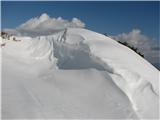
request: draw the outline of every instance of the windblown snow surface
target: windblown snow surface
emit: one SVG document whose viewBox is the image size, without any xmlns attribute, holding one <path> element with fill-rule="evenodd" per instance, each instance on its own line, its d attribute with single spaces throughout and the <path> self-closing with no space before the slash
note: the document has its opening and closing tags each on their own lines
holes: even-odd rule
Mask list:
<svg viewBox="0 0 160 120">
<path fill-rule="evenodd" d="M 2 118 L 7 119 L 14 118 L 16 119 L 21 118 L 32 119 L 30 118 L 45 119 L 53 119 L 62 118 L 66 119 L 77 118 L 81 119 L 86 118 L 95 119 L 99 118 L 108 119 L 159 119 L 159 108 L 158 110 L 159 103 L 159 81 L 158 79 L 159 71 L 144 59 L 130 49 L 122 45 L 108 37 L 82 28 L 68 28 L 67 32 L 64 30 L 52 34 L 52 35 L 32 37 L 16 37 L 16 39 L 21 41 L 6 40 L 1 38 L 1 41 L 6 43 L 6 45 L 2 47 Z"/>
</svg>

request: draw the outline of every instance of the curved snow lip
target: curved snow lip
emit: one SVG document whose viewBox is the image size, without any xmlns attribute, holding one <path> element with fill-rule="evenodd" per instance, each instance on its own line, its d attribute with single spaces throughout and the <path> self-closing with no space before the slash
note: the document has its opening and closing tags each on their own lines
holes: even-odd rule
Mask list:
<svg viewBox="0 0 160 120">
<path fill-rule="evenodd" d="M 88 47 L 87 50 L 82 49 L 84 45 L 85 48 L 85 45 L 81 44 L 76 46 L 65 44 L 58 45 L 55 41 L 54 44 L 54 49 L 55 47 L 54 56 L 57 58 L 58 62 L 57 60 L 57 65 L 59 69 L 63 69 L 67 70 L 71 69 L 75 70 L 75 69 L 79 70 L 80 69 L 93 69 L 93 68 L 101 71 L 105 71 L 106 70 L 104 65 L 99 58 L 95 57 L 94 55 L 90 54 L 90 51 Z"/>
<path fill-rule="evenodd" d="M 103 48 L 108 46 L 109 47 L 113 46 L 113 48 L 117 47 L 121 50 L 116 53 L 118 53 L 126 56 L 125 51 L 128 55 L 128 57 L 132 55 L 135 60 L 140 61 L 146 65 L 147 70 L 151 70 L 152 72 L 152 66 L 143 59 L 141 57 L 131 50 L 125 47 L 120 45 L 111 39 L 107 38 L 102 35 L 82 29 L 69 29 L 69 32 L 73 33 L 77 33 L 84 39 L 78 43 L 82 43 L 79 45 L 85 45 L 88 51 L 84 55 L 84 51 L 79 51 L 78 48 L 71 50 L 69 50 L 69 53 L 71 57 L 67 58 L 68 57 L 63 57 L 69 59 L 64 62 L 58 64 L 59 68 L 64 69 L 71 69 L 69 68 L 77 69 L 81 69 L 81 67 L 85 69 L 90 68 L 94 68 L 98 70 L 101 70 L 109 72 L 109 74 L 118 76 L 124 80 L 122 81 L 113 80 L 116 84 L 128 97 L 130 100 L 133 106 L 133 108 L 137 113 L 140 118 L 157 118 L 158 116 L 158 105 L 159 107 L 158 98 L 158 88 L 156 83 L 155 85 L 156 81 L 158 84 L 158 77 L 154 80 L 155 82 L 153 82 L 146 77 L 142 72 L 137 71 L 133 70 L 135 69 L 129 68 L 129 64 L 133 64 L 136 62 L 131 63 L 127 62 L 128 65 L 122 67 L 121 59 L 120 62 L 115 63 L 111 61 L 114 56 L 112 56 L 112 58 L 109 58 L 107 53 L 107 57 L 102 55 L 103 51 Z M 62 57 L 65 56 L 68 51 L 68 47 L 70 49 L 67 45 L 67 48 L 65 45 L 61 45 L 62 49 L 61 53 L 63 54 Z M 146 101 L 147 96 L 148 98 L 148 93 L 145 92 L 145 90 L 148 90 L 150 98 Z M 148 103 L 154 103 L 147 108 L 146 109 L 145 105 L 150 104 Z M 103 65 L 102 69 L 99 69 L 99 67 L 93 65 Z M 59 59 L 61 59 L 61 57 L 56 54 L 55 56 Z M 94 63 L 92 65 L 87 63 L 89 61 Z M 157 72 L 155 68 L 153 66 L 153 69 L 155 73 Z M 70 65 L 74 65 L 74 61 L 76 66 L 68 66 Z M 98 61 L 98 64 L 94 62 L 95 60 Z M 155 112 L 151 112 L 154 108 Z M 148 114 L 149 109 L 153 109 L 149 112 Z M 103 47 L 97 47 L 97 45 L 101 46 Z M 83 48 L 82 46 L 79 48 Z M 154 96 L 154 100 L 152 99 Z M 89 55 L 89 60 L 88 58 Z M 84 62 L 84 67 L 83 65 Z M 81 65 L 83 66 L 78 66 Z"/>
</svg>

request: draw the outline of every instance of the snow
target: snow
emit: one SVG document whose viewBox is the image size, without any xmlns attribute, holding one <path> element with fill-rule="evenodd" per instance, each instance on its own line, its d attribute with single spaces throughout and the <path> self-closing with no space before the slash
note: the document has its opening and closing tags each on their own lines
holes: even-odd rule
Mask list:
<svg viewBox="0 0 160 120">
<path fill-rule="evenodd" d="M 127 118 L 136 119 L 158 119 L 159 109 L 158 110 L 159 102 L 159 71 L 144 59 L 130 49 L 122 45 L 108 37 L 82 28 L 68 28 L 66 32 L 62 30 L 49 35 L 32 37 L 16 37 L 16 39 L 21 41 L 6 40 L 1 38 L 6 44 L 2 49 L 2 117 L 7 119 L 12 118 L 28 118 L 26 119 L 35 118 L 41 118 L 45 119 L 54 118 L 87 118 L 94 119 L 98 118 L 113 119 L 117 118 L 122 119 L 129 119 Z M 40 18 L 44 21 L 49 18 L 45 13 Z M 74 21 L 78 21 L 75 18 Z"/>
</svg>

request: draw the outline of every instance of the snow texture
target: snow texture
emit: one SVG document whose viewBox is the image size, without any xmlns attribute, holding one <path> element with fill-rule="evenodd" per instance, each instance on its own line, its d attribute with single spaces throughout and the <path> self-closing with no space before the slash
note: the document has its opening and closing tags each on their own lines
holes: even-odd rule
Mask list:
<svg viewBox="0 0 160 120">
<path fill-rule="evenodd" d="M 122 45 L 108 37 L 82 28 L 67 28 L 49 35 L 44 35 L 33 37 L 21 37 L 15 36 L 18 41 L 8 40 L 0 38 L 3 43 L 7 43 L 2 48 L 2 117 L 5 119 L 16 118 L 14 119 L 23 118 L 29 119 L 36 118 L 48 119 L 51 118 L 63 118 L 67 119 L 76 118 L 80 119 L 84 118 L 97 119 L 95 118 L 112 119 L 158 119 L 159 115 L 159 108 L 158 110 L 159 102 L 159 71 L 143 58 L 130 49 Z M 47 23 L 41 24 L 44 29 L 48 22 L 52 22 L 46 14 L 43 14 L 38 20 L 42 22 L 48 21 Z M 32 19 L 22 26 L 27 29 L 32 29 L 23 26 L 30 26 L 37 18 Z M 81 27 L 81 22 L 76 18 L 71 21 L 76 25 Z M 59 17 L 58 21 L 66 22 L 60 18 Z M 31 27 L 35 28 L 39 29 L 34 26 Z"/>
</svg>

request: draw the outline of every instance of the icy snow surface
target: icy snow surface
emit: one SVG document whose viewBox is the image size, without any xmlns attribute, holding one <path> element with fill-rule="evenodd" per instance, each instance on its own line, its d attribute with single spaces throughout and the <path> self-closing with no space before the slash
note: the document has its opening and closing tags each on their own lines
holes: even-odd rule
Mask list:
<svg viewBox="0 0 160 120">
<path fill-rule="evenodd" d="M 2 117 L 7 119 L 12 118 L 40 118 L 44 119 L 53 118 L 91 118 L 89 119 L 100 118 L 111 119 L 118 118 L 122 119 L 129 118 L 135 118 L 139 119 L 144 118 L 158 118 L 159 94 L 158 87 L 159 81 L 158 79 L 159 71 L 149 63 L 133 51 L 108 37 L 82 28 L 68 28 L 65 33 L 65 30 L 46 36 L 38 36 L 33 38 L 29 37 L 16 37 L 16 39 L 21 41 L 6 40 L 1 38 L 1 41 L 7 44 L 1 48 L 2 50 Z M 46 19 L 46 15 L 42 16 L 42 21 Z"/>
</svg>

